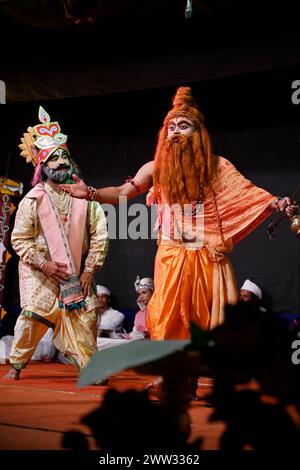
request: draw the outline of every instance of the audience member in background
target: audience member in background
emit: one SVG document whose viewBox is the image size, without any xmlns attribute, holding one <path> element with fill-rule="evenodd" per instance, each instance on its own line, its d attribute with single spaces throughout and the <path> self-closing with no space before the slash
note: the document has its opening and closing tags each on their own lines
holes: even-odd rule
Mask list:
<svg viewBox="0 0 300 470">
<path fill-rule="evenodd" d="M 259 309 L 262 313 L 266 313 L 267 311 L 264 307 L 260 305 L 262 298 L 262 292 L 260 288 L 254 283 L 248 279 L 247 279 L 241 287 L 240 290 L 239 300 L 242 302 L 256 304 L 259 308 Z"/>
<path fill-rule="evenodd" d="M 144 278 L 140 279 L 138 275 L 135 282 L 135 288 L 137 295 L 137 303 L 140 309 L 135 315 L 134 326 L 132 332 L 128 335 L 128 339 L 140 339 L 149 338 L 149 333 L 146 325 L 147 311 L 147 306 L 153 294 L 154 288 L 153 278 Z"/>
<path fill-rule="evenodd" d="M 49 328 L 39 342 L 29 362 L 36 361 L 42 361 L 49 362 L 53 361 L 57 358 L 58 352 L 52 341 L 53 337 L 53 328 Z M 4 364 L 9 361 L 9 358 L 12 345 L 14 339 L 14 335 L 4 335 L 0 340 L 0 363 Z"/>
<path fill-rule="evenodd" d="M 125 316 L 123 313 L 110 307 L 110 293 L 109 289 L 104 286 L 98 285 L 96 287 L 97 291 L 97 295 L 99 306 L 97 313 L 97 343 L 98 349 L 104 349 L 102 348 L 113 346 L 119 344 L 114 340 L 119 339 L 124 339 L 125 337 L 123 327 Z"/>
</svg>

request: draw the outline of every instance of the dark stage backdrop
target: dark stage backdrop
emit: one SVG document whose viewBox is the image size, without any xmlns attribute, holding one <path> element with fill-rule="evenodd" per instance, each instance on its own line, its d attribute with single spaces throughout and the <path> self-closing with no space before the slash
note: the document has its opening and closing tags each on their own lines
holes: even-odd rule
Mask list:
<svg viewBox="0 0 300 470">
<path fill-rule="evenodd" d="M 96 187 L 121 184 L 129 174 L 133 176 L 140 166 L 151 159 L 155 148 L 157 133 L 177 87 L 173 86 L 149 90 L 124 93 L 98 97 L 69 99 L 36 103 L 11 104 L 0 107 L 1 117 L 0 133 L 1 173 L 5 173 L 7 156 L 11 151 L 11 158 L 8 174 L 11 178 L 23 181 L 28 191 L 32 169 L 18 154 L 19 139 L 28 126 L 37 124 L 38 105 L 42 104 L 50 114 L 52 120 L 58 120 L 64 133 L 69 134 L 69 149 L 81 168 L 85 181 Z M 215 152 L 229 159 L 242 173 L 256 184 L 277 195 L 290 195 L 300 182 L 300 128 L 299 124 L 300 108 L 291 101 L 292 89 L 290 84 L 300 76 L 300 67 L 291 67 L 225 79 L 193 83 L 194 94 L 206 118 L 207 126 L 212 138 Z M 247 277 L 256 283 L 271 297 L 275 312 L 300 313 L 299 284 L 300 265 L 299 250 L 299 241 L 291 231 L 287 219 L 279 226 L 277 242 L 269 242 L 266 229 L 272 217 L 237 246 L 230 256 L 236 271 L 239 286 Z M 102 271 L 97 274 L 97 281 L 109 287 L 116 297 L 120 308 L 135 308 L 134 280 L 137 274 L 141 276 L 153 276 L 154 259 L 156 250 L 156 240 L 123 240 L 111 240 L 108 256 Z M 6 297 L 7 304 L 15 302 L 18 295 L 16 261 L 13 257 L 7 278 Z M 132 202 L 141 202 L 145 200 L 144 194 Z"/>
</svg>

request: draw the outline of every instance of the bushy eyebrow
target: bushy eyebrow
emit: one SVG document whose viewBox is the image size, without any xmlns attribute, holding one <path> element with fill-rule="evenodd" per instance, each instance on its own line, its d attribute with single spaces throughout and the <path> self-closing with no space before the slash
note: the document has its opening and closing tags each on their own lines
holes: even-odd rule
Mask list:
<svg viewBox="0 0 300 470">
<path fill-rule="evenodd" d="M 61 154 L 54 154 L 50 157 L 48 161 L 50 161 L 56 159 L 60 156 L 63 156 L 69 158 L 69 155 L 67 151 L 65 150 L 63 150 Z"/>
<path fill-rule="evenodd" d="M 181 119 L 180 117 L 179 120 L 178 119 L 177 124 L 182 124 L 182 123 L 186 124 L 190 126 L 194 126 L 194 124 L 193 123 L 188 121 L 184 118 Z M 175 121 L 174 120 L 170 120 L 169 125 L 170 126 L 171 124 L 176 125 Z"/>
</svg>

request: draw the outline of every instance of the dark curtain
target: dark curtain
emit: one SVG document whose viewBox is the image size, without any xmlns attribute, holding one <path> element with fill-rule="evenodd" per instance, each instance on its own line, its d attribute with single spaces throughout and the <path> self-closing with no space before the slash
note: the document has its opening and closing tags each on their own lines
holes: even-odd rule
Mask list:
<svg viewBox="0 0 300 470">
<path fill-rule="evenodd" d="M 18 143 L 21 136 L 28 126 L 37 124 L 38 105 L 43 104 L 53 120 L 59 121 L 63 132 L 69 135 L 69 148 L 73 157 L 81 167 L 84 179 L 90 184 L 98 187 L 121 184 L 129 174 L 133 176 L 139 167 L 152 158 L 156 142 L 156 136 L 176 90 L 176 86 L 138 91 L 94 97 L 12 104 L 0 107 L 1 125 L 0 131 L 1 173 L 5 173 L 8 154 L 12 154 L 8 174 L 11 178 L 23 181 L 28 191 L 32 170 L 19 155 Z M 288 67 L 272 71 L 249 74 L 231 78 L 191 83 L 195 96 L 206 119 L 208 129 L 211 134 L 215 152 L 231 160 L 242 173 L 256 184 L 277 195 L 291 194 L 299 183 L 300 165 L 300 138 L 299 117 L 300 107 L 291 102 L 292 82 L 299 77 L 299 67 Z M 300 313 L 299 288 L 299 241 L 290 230 L 288 220 L 279 225 L 277 242 L 269 242 L 266 230 L 270 219 L 238 245 L 230 256 L 236 271 L 239 286 L 248 277 L 272 297 L 274 312 Z M 156 240 L 111 240 L 109 253 L 103 269 L 97 276 L 97 281 L 109 287 L 117 298 L 119 307 L 130 308 L 135 306 L 134 280 L 136 276 L 152 276 L 156 246 Z M 17 284 L 17 270 L 11 270 L 9 282 L 10 286 Z M 132 202 L 141 202 L 145 199 L 143 195 Z"/>
</svg>

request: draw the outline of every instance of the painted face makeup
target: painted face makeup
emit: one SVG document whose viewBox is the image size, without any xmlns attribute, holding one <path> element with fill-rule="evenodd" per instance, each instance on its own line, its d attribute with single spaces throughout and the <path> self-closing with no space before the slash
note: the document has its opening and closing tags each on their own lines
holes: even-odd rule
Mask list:
<svg viewBox="0 0 300 470">
<path fill-rule="evenodd" d="M 195 128 L 195 126 L 193 122 L 187 118 L 183 116 L 181 118 L 179 115 L 179 117 L 171 119 L 168 125 L 168 132 L 167 137 L 168 139 L 172 139 L 185 135 L 185 136 L 189 136 L 194 132 Z"/>
<path fill-rule="evenodd" d="M 49 179 L 56 183 L 62 183 L 72 176 L 73 168 L 69 160 L 69 156 L 68 152 L 64 149 L 57 149 L 51 156 L 43 168 L 45 173 Z"/>
</svg>

